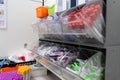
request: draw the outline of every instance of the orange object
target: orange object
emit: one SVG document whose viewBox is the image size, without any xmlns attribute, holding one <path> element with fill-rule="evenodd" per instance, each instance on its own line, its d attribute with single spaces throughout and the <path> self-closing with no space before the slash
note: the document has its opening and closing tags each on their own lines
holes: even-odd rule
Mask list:
<svg viewBox="0 0 120 80">
<path fill-rule="evenodd" d="M 36 8 L 36 14 L 37 18 L 44 18 L 48 16 L 48 8 L 43 6 Z"/>
<path fill-rule="evenodd" d="M 4 72 L 8 72 L 18 70 L 18 66 L 14 67 L 12 67 L 2 68 L 1 72 L 3 73 Z"/>
</svg>

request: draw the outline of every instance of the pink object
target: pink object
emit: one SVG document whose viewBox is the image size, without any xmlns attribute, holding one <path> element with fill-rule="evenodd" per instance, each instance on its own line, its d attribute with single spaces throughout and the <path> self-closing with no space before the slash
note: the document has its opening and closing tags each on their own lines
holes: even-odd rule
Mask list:
<svg viewBox="0 0 120 80">
<path fill-rule="evenodd" d="M 13 71 L 11 72 L 1 73 L 0 76 L 0 80 L 23 80 L 23 77 L 22 76 L 17 74 L 17 71 Z"/>
</svg>

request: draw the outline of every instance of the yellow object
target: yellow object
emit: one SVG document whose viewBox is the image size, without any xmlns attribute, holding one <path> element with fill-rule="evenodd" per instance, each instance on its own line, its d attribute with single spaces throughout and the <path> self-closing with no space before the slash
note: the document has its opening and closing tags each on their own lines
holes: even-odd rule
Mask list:
<svg viewBox="0 0 120 80">
<path fill-rule="evenodd" d="M 52 5 L 52 6 L 48 8 L 48 12 L 49 16 L 56 14 L 55 13 L 55 5 Z"/>
<path fill-rule="evenodd" d="M 30 72 L 31 70 L 32 69 L 28 66 L 20 66 L 18 69 L 18 74 L 23 75 L 24 75 Z"/>
</svg>

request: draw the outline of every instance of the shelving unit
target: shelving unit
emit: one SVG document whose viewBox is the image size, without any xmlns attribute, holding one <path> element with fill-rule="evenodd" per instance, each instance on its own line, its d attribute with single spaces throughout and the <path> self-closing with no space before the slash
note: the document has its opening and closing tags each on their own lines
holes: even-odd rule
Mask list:
<svg viewBox="0 0 120 80">
<path fill-rule="evenodd" d="M 104 9 L 105 11 L 104 10 L 104 15 L 106 20 L 105 35 L 105 43 L 103 44 L 95 44 L 85 43 L 81 43 L 71 42 L 63 41 L 48 39 L 40 39 L 40 41 L 53 42 L 55 43 L 66 44 L 78 46 L 82 46 L 83 47 L 92 49 L 97 50 L 99 50 L 103 52 L 103 54 L 106 54 L 105 71 L 105 80 L 120 80 L 119 76 L 120 72 L 120 61 L 119 63 L 120 59 L 120 36 L 119 38 L 120 30 L 119 24 L 120 22 L 120 15 L 119 17 L 120 10 L 118 10 L 120 5 L 120 0 L 104 0 L 106 4 L 106 9 Z M 64 80 L 83 80 L 77 77 L 77 76 L 58 66 L 57 66 L 49 61 L 45 58 L 39 55 L 36 59 L 36 60 L 48 69 L 55 74 L 60 78 Z M 57 71 L 61 73 L 60 74 L 58 73 L 57 72 Z M 41 61 L 45 60 L 44 61 L 44 62 Z M 66 74 L 63 74 L 64 73 Z M 65 77 L 66 76 L 68 77 Z"/>
</svg>

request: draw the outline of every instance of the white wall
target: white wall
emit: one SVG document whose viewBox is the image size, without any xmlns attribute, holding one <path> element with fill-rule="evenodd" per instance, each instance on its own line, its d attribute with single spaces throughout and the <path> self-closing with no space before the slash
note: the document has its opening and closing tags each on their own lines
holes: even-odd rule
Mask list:
<svg viewBox="0 0 120 80">
<path fill-rule="evenodd" d="M 8 29 L 6 30 L 0 30 L 0 56 L 5 56 L 10 55 L 14 52 L 24 47 L 24 44 L 27 43 L 28 45 L 32 44 L 38 40 L 38 36 L 34 33 L 33 34 L 33 30 L 31 26 L 32 22 L 34 22 L 36 20 L 35 15 L 35 11 L 36 7 L 40 6 L 42 4 L 35 2 L 34 2 L 30 0 L 6 0 L 7 2 L 7 25 Z M 55 3 L 56 0 L 47 0 L 47 2 L 45 2 L 45 5 L 50 6 L 54 3 Z"/>
<path fill-rule="evenodd" d="M 37 35 L 33 33 L 33 30 L 31 26 L 32 22 L 36 20 L 35 15 L 35 8 L 39 5 L 41 4 L 39 3 L 33 2 L 29 0 L 7 0 L 7 27 L 8 27 L 7 30 L 0 30 L 0 56 L 5 56 L 12 54 L 12 52 L 16 51 L 23 47 L 25 43 L 28 43 L 28 45 L 36 41 L 37 39 L 38 41 L 38 37 Z"/>
</svg>

